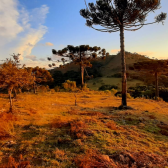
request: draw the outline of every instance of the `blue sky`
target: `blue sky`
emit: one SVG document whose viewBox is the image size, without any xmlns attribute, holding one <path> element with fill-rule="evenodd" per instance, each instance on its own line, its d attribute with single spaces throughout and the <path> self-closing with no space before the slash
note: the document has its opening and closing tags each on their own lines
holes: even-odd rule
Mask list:
<svg viewBox="0 0 168 168">
<path fill-rule="evenodd" d="M 23 62 L 28 66 L 36 66 L 47 67 L 49 62 L 45 60 L 49 56 L 53 56 L 51 51 L 53 48 L 57 50 L 65 47 L 68 45 L 73 45 L 75 46 L 85 44 L 92 46 L 99 46 L 106 49 L 111 54 L 116 54 L 120 48 L 120 43 L 119 32 L 113 33 L 104 33 L 93 30 L 85 25 L 85 19 L 79 15 L 80 9 L 85 8 L 84 0 L 10 0 L 0 0 L 0 60 L 7 58 L 9 58 L 12 53 L 21 53 L 22 64 Z M 156 24 L 145 26 L 139 30 L 134 32 L 125 32 L 125 47 L 126 51 L 135 52 L 160 59 L 164 59 L 168 58 L 168 20 L 167 18 L 163 26 L 160 22 L 160 24 Z M 162 11 L 168 13 L 168 0 L 162 0 L 161 3 L 162 8 L 153 13 L 149 14 L 148 21 L 150 22 L 154 20 L 154 17 Z M 95 0 L 87 0 L 87 2 L 95 2 Z"/>
</svg>

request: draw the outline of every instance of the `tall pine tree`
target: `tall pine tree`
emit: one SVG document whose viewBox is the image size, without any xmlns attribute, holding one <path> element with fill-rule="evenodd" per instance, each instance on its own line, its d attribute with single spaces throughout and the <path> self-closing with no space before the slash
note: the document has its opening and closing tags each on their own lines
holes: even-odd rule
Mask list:
<svg viewBox="0 0 168 168">
<path fill-rule="evenodd" d="M 85 0 L 86 8 L 87 9 L 82 9 L 81 8 L 80 13 L 86 20 L 86 25 L 96 30 L 103 32 L 108 32 L 110 33 L 119 31 L 120 33 L 120 46 L 121 50 L 122 70 L 122 106 L 127 106 L 127 101 L 126 97 L 127 93 L 127 89 L 126 68 L 125 56 L 124 41 L 124 31 L 134 31 L 138 30 L 144 26 L 147 25 L 155 23 L 163 22 L 166 18 L 166 13 L 162 13 L 155 17 L 155 21 L 151 23 L 145 23 L 147 17 L 150 12 L 154 12 L 155 10 L 159 9 L 160 5 L 160 0 L 97 0 L 95 4 L 94 3 L 90 3 L 87 5 Z M 96 29 L 95 25 L 97 25 L 101 26 L 101 28 L 97 27 Z"/>
</svg>

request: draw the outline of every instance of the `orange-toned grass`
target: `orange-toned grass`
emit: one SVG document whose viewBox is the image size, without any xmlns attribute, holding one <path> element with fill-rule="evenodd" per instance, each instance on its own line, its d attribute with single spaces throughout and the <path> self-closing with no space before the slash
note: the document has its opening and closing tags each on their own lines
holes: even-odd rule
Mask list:
<svg viewBox="0 0 168 168">
<path fill-rule="evenodd" d="M 97 151 L 91 149 L 87 151 L 86 154 L 78 155 L 74 160 L 76 164 L 77 167 L 80 168 L 109 168 L 114 167 L 112 168 L 117 168 L 113 161 L 107 156 L 106 155 L 102 155 Z"/>
<path fill-rule="evenodd" d="M 109 121 L 111 122 L 108 122 L 105 124 L 108 128 L 112 130 L 116 130 L 117 129 L 116 124 L 114 121 Z"/>
<path fill-rule="evenodd" d="M 14 101 L 14 114 L 8 114 L 6 112 L 9 107 L 8 99 L 3 96 L 0 99 L 0 130 L 1 136 L 7 136 L 15 140 L 23 141 L 20 133 L 29 132 L 31 131 L 23 129 L 30 125 L 34 126 L 34 132 L 40 132 L 37 136 L 31 139 L 31 145 L 35 143 L 39 143 L 43 144 L 43 141 L 47 141 L 47 136 L 52 139 L 54 135 L 57 139 L 56 142 L 68 140 L 71 144 L 73 140 L 77 144 L 76 140 L 81 140 L 81 144 L 73 147 L 83 146 L 87 149 L 93 146 L 101 151 L 114 151 L 118 150 L 125 151 L 123 150 L 132 151 L 143 151 L 151 153 L 158 153 L 161 155 L 168 156 L 168 140 L 165 132 L 161 132 L 157 134 L 152 134 L 144 131 L 148 123 L 161 122 L 168 125 L 168 103 L 162 101 L 158 102 L 153 100 L 141 99 L 128 99 L 128 105 L 134 109 L 132 110 L 117 110 L 112 107 L 118 107 L 121 103 L 121 98 L 108 95 L 103 92 L 97 92 L 91 91 L 89 92 L 76 93 L 76 98 L 74 97 L 74 93 L 63 92 L 53 93 L 41 93 L 36 95 L 23 93 L 18 95 L 17 101 Z M 55 132 L 55 128 L 60 128 L 56 132 L 62 131 L 62 135 L 65 132 L 63 127 L 67 127 L 71 137 L 64 138 L 62 137 L 58 138 Z M 142 121 L 143 123 L 128 125 L 124 123 L 128 118 Z M 9 149 L 5 146 L 3 151 L 12 155 L 13 155 L 12 148 L 14 151 L 14 146 Z M 65 152 L 66 157 L 66 149 L 58 149 Z M 76 157 L 79 153 L 75 155 L 73 149 L 73 157 Z M 19 129 L 20 132 L 15 132 L 15 128 Z M 162 130 L 167 130 L 164 128 L 159 128 Z M 3 128 L 6 132 L 2 133 Z M 77 100 L 76 105 L 75 104 L 75 99 Z M 55 149 L 51 149 L 53 153 Z M 165 136 L 162 136 L 163 133 Z"/>
</svg>

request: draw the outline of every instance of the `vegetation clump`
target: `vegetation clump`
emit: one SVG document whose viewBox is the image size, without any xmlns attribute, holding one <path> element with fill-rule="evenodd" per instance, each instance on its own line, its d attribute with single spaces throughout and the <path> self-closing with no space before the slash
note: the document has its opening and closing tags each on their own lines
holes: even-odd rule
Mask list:
<svg viewBox="0 0 168 168">
<path fill-rule="evenodd" d="M 77 82 L 68 80 L 62 84 L 64 89 L 67 91 L 73 91 L 78 88 L 76 88 L 76 83 Z"/>
<path fill-rule="evenodd" d="M 114 85 L 102 85 L 100 88 L 99 86 L 99 90 L 102 91 L 114 89 L 118 89 L 118 86 Z"/>
</svg>

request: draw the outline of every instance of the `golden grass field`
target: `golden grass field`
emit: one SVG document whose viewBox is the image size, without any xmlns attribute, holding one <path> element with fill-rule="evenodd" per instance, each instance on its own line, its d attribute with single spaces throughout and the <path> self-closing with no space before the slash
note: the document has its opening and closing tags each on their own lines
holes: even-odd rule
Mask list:
<svg viewBox="0 0 168 168">
<path fill-rule="evenodd" d="M 7 113 L 9 104 L 7 95 L 1 94 L 0 97 L 0 168 L 24 167 L 43 168 L 48 167 L 55 168 L 109 168 L 144 167 L 166 168 L 168 160 L 168 103 L 162 101 L 158 101 L 143 99 L 128 99 L 128 105 L 134 109 L 124 110 L 117 109 L 121 103 L 121 98 L 115 97 L 108 92 L 87 91 L 89 92 L 70 93 L 68 92 L 55 92 L 39 93 L 35 95 L 31 93 L 25 93 L 19 94 L 17 100 L 14 100 L 14 110 L 13 114 Z"/>
<path fill-rule="evenodd" d="M 87 82 L 87 86 L 92 90 L 98 90 L 100 86 L 101 87 L 103 85 L 114 85 L 118 86 L 118 91 L 121 91 L 122 89 L 122 82 L 121 84 L 122 79 L 121 78 L 117 78 L 111 77 L 112 78 L 104 77 L 97 77 L 99 78 L 94 78 L 88 81 Z M 130 87 L 136 87 L 137 83 L 138 85 L 142 85 L 145 83 L 139 80 L 132 79 L 132 81 L 127 81 L 127 85 L 128 89 Z"/>
</svg>

